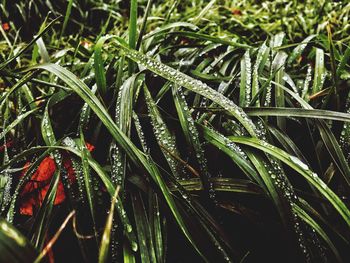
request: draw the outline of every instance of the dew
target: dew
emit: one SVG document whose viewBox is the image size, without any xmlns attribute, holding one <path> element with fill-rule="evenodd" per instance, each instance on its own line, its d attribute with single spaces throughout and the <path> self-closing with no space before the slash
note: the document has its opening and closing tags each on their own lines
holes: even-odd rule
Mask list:
<svg viewBox="0 0 350 263">
<path fill-rule="evenodd" d="M 122 48 L 126 49 L 126 55 L 143 66 L 151 70 L 156 74 L 165 78 L 175 83 L 203 96 L 217 104 L 223 108 L 237 119 L 238 122 L 248 131 L 251 136 L 256 137 L 267 142 L 264 127 L 260 128 L 258 122 L 256 127 L 251 119 L 243 112 L 243 110 L 222 94 L 214 90 L 204 83 L 198 80 L 196 80 L 188 76 L 165 65 L 154 59 L 149 58 L 142 54 L 134 50 L 130 50 L 123 47 Z M 277 177 L 273 181 L 283 194 L 284 193 L 288 192 L 288 195 L 284 195 L 285 199 L 291 203 L 297 199 L 293 188 L 284 173 L 279 163 L 269 156 L 271 173 Z M 156 122 L 152 120 L 155 135 L 160 143 L 160 136 L 166 136 L 166 133 L 161 133 L 159 127 Z M 274 38 L 273 45 L 276 46 L 282 42 L 283 37 L 280 35 Z M 270 104 L 271 100 L 270 87 L 268 87 L 267 103 Z M 238 154 L 241 155 L 241 151 L 233 145 L 228 143 L 228 147 L 232 147 L 236 149 Z M 301 230 L 296 229 L 295 231 L 297 235 L 302 233 Z M 154 114 L 150 113 L 151 119 L 155 118 Z M 301 235 L 301 243 L 304 243 L 302 235 Z M 150 102 L 146 100 L 149 106 Z M 219 246 L 219 250 L 223 249 Z M 165 138 L 169 141 L 170 138 Z M 153 107 L 149 107 L 150 110 Z"/>
<path fill-rule="evenodd" d="M 304 99 L 307 94 L 309 90 L 311 79 L 312 81 L 312 66 L 309 64 L 308 64 L 306 76 L 303 87 L 301 97 Z"/>
<path fill-rule="evenodd" d="M 126 55 L 135 61 L 151 70 L 155 73 L 165 78 L 174 82 L 180 86 L 186 87 L 186 88 L 195 92 L 211 100 L 224 108 L 239 120 L 248 131 L 254 136 L 256 132 L 255 127 L 250 118 L 239 107 L 226 97 L 222 94 L 214 90 L 204 83 L 198 80 L 193 79 L 185 74 L 175 70 L 172 68 L 159 62 L 159 61 L 146 57 L 145 55 L 133 50 L 128 49 Z M 152 65 L 149 64 L 152 62 Z"/>
<path fill-rule="evenodd" d="M 126 231 L 129 233 L 132 232 L 133 229 L 131 225 L 129 223 L 126 227 Z"/>
<path fill-rule="evenodd" d="M 140 140 L 140 142 L 144 152 L 148 152 L 149 151 L 142 128 L 140 121 L 136 113 L 133 113 L 133 117 L 137 133 Z"/>
<path fill-rule="evenodd" d="M 115 218 L 113 216 L 113 222 L 111 232 L 111 254 L 112 262 L 117 262 L 118 256 L 118 250 L 119 244 L 118 239 L 119 239 L 118 235 L 118 231 L 119 227 L 117 223 Z"/>
<path fill-rule="evenodd" d="M 122 162 L 123 158 L 120 151 L 119 146 L 118 147 L 114 141 L 111 146 L 110 152 L 111 164 L 111 176 L 112 182 L 116 185 L 121 185 L 123 180 L 124 172 L 123 165 L 122 167 Z"/>
<path fill-rule="evenodd" d="M 154 133 L 157 140 L 161 147 L 161 151 L 162 151 L 171 170 L 176 179 L 180 179 L 181 170 L 178 162 L 174 158 L 174 156 L 180 156 L 176 148 L 175 143 L 175 139 L 170 133 L 166 125 L 162 119 L 157 107 L 148 91 L 145 92 L 146 101 L 151 119 L 152 124 Z"/>
<path fill-rule="evenodd" d="M 309 169 L 308 165 L 307 165 L 298 158 L 294 156 L 290 156 L 290 160 L 295 164 L 301 168 L 306 171 L 310 170 Z"/>
<path fill-rule="evenodd" d="M 136 242 L 132 241 L 131 243 L 131 247 L 132 251 L 137 252 L 138 248 L 138 244 Z"/>
<path fill-rule="evenodd" d="M 249 50 L 247 50 L 244 55 L 244 57 L 242 63 L 244 63 L 245 73 L 246 78 L 245 81 L 246 81 L 245 88 L 245 99 L 246 105 L 244 106 L 248 106 L 250 102 L 251 98 L 251 88 L 252 90 L 251 83 L 251 78 L 252 74 L 251 65 L 251 61 L 249 53 Z"/>
</svg>

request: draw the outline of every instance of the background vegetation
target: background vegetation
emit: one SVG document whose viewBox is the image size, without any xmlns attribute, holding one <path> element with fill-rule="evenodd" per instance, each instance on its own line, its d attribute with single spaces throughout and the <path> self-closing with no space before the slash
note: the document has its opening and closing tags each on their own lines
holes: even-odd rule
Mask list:
<svg viewBox="0 0 350 263">
<path fill-rule="evenodd" d="M 100 0 L 12 1 L 0 0 L 0 7 L 0 198 L 0 262 L 274 262 L 348 262 L 350 233 L 349 191 L 350 187 L 349 64 L 349 20 L 350 4 L 346 1 L 298 1 L 202 0 L 136 1 Z"/>
</svg>

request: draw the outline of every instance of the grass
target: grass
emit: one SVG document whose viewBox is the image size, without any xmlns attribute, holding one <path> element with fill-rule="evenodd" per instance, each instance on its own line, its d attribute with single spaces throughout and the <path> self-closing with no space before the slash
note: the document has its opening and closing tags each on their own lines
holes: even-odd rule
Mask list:
<svg viewBox="0 0 350 263">
<path fill-rule="evenodd" d="M 262 262 L 345 262 L 349 261 L 350 219 L 349 201 L 350 167 L 349 59 L 350 55 L 348 17 L 350 5 L 344 2 L 328 1 L 219 1 L 133 1 L 47 1 L 1 1 L 0 80 L 0 240 L 0 262 Z"/>
</svg>

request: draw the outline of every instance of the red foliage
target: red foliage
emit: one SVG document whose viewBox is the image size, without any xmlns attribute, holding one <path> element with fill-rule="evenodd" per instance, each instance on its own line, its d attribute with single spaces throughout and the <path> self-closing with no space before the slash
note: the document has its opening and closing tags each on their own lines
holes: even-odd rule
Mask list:
<svg viewBox="0 0 350 263">
<path fill-rule="evenodd" d="M 30 181 L 23 187 L 21 194 L 20 214 L 29 216 L 33 215 L 33 211 L 41 206 L 41 205 L 50 186 L 51 179 L 54 174 L 56 170 L 56 165 L 54 159 L 50 157 L 46 157 L 40 164 L 35 172 L 32 176 Z M 63 165 L 67 172 L 69 183 L 72 184 L 76 182 L 75 174 L 72 166 L 72 162 L 68 155 L 69 154 L 63 154 Z M 64 187 L 62 181 L 60 180 L 57 187 L 56 198 L 55 196 L 54 205 L 60 204 L 65 200 L 65 196 Z M 21 177 L 25 174 L 31 164 L 28 161 L 24 166 L 24 168 Z M 87 143 L 86 146 L 89 151 L 94 151 L 94 146 Z"/>
<path fill-rule="evenodd" d="M 13 145 L 13 141 L 7 141 L 9 142 L 4 143 L 6 144 L 0 145 L 0 152 L 4 151 L 5 147 L 8 148 L 9 148 Z"/>
<path fill-rule="evenodd" d="M 7 31 L 11 28 L 10 27 L 9 23 L 4 23 L 3 22 L 2 27 L 4 31 Z"/>
<path fill-rule="evenodd" d="M 242 15 L 242 11 L 238 9 L 234 8 L 232 8 L 231 11 L 232 14 L 236 16 L 241 16 Z"/>
</svg>

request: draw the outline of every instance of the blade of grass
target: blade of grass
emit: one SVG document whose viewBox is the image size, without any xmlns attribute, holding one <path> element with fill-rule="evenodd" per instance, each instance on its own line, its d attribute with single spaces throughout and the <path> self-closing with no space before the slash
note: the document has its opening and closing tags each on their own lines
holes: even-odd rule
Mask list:
<svg viewBox="0 0 350 263">
<path fill-rule="evenodd" d="M 115 203 L 119 201 L 117 199 L 120 187 L 118 185 L 111 201 L 111 205 L 106 222 L 106 223 L 103 234 L 101 240 L 98 262 L 101 263 L 107 262 L 108 255 L 110 242 L 110 238 L 113 220 L 114 211 L 115 207 Z"/>
<path fill-rule="evenodd" d="M 67 8 L 66 11 L 63 24 L 60 36 L 61 39 L 62 37 L 63 36 L 65 31 L 68 24 L 69 19 L 70 17 L 73 4 L 73 0 L 68 0 Z"/>
<path fill-rule="evenodd" d="M 260 140 L 255 138 L 237 137 L 229 137 L 232 141 L 238 143 L 251 146 L 271 155 L 280 160 L 287 165 L 296 171 L 301 175 L 309 182 L 330 202 L 343 218 L 346 223 L 350 226 L 350 212 L 346 206 L 336 194 L 319 178 L 317 174 L 311 171 L 308 166 L 298 159 L 297 157 L 290 155 L 284 151 L 272 145 Z"/>
<path fill-rule="evenodd" d="M 162 177 L 161 176 L 159 171 L 149 159 L 144 156 L 140 151 L 130 140 L 116 125 L 104 107 L 101 103 L 86 85 L 73 74 L 67 70 L 55 64 L 43 64 L 34 67 L 33 69 L 41 69 L 46 70 L 54 74 L 62 80 L 76 93 L 86 102 L 101 120 L 106 127 L 117 142 L 124 150 L 130 159 L 137 165 L 142 168 L 143 167 L 151 176 L 160 188 L 177 222 L 184 234 L 188 239 L 200 255 L 201 254 L 188 231 L 186 226 L 177 208 L 174 200 Z"/>
</svg>

